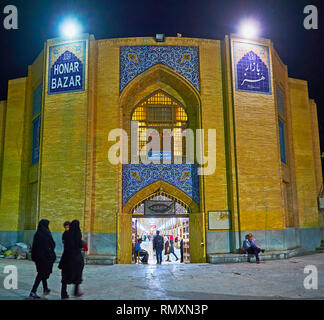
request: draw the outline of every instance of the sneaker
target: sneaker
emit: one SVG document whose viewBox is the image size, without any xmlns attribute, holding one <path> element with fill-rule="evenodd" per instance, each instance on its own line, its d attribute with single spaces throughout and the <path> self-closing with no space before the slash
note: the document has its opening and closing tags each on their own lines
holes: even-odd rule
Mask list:
<svg viewBox="0 0 324 320">
<path fill-rule="evenodd" d="M 260 264 L 260 261 L 256 261 L 257 264 Z"/>
<path fill-rule="evenodd" d="M 62 300 L 69 299 L 69 294 L 65 294 L 67 295 L 61 296 L 61 298 Z"/>
<path fill-rule="evenodd" d="M 43 295 L 47 295 L 52 291 L 49 289 L 45 290 L 44 289 Z"/>
<path fill-rule="evenodd" d="M 36 294 L 37 293 L 31 292 L 29 296 L 29 298 L 34 300 L 41 299 L 41 297 Z"/>
</svg>

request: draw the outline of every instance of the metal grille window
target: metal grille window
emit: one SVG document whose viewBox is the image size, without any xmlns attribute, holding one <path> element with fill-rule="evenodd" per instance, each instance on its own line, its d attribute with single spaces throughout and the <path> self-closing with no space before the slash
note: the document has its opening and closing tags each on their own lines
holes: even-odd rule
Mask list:
<svg viewBox="0 0 324 320">
<path fill-rule="evenodd" d="M 149 132 L 153 129 L 157 131 L 160 137 L 160 151 L 166 151 L 172 153 L 172 160 L 176 157 L 185 157 L 185 144 L 183 143 L 182 132 L 187 126 L 188 118 L 187 114 L 184 108 L 174 99 L 161 91 L 159 91 L 154 93 L 138 105 L 134 110 L 131 117 L 131 121 L 137 121 L 138 125 L 138 142 L 139 150 L 138 154 L 145 155 L 147 151 L 143 147 L 150 141 Z M 163 150 L 163 137 L 170 137 L 169 133 L 163 133 L 167 130 L 173 132 L 173 136 L 171 138 L 171 143 L 165 143 L 167 150 Z M 171 151 L 169 145 L 171 145 Z"/>
</svg>

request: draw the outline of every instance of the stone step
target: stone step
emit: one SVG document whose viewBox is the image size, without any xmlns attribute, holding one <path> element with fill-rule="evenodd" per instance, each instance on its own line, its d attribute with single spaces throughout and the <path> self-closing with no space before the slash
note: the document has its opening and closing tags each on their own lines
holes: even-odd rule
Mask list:
<svg viewBox="0 0 324 320">
<path fill-rule="evenodd" d="M 116 256 L 86 256 L 85 259 L 85 264 L 100 265 L 114 265 L 116 262 Z M 61 254 L 57 254 L 55 263 L 59 263 L 61 258 Z M 31 255 L 28 255 L 26 259 L 31 260 Z"/>
<path fill-rule="evenodd" d="M 86 256 L 85 261 L 86 264 L 93 265 L 114 265 L 116 262 L 116 256 Z"/>
<path fill-rule="evenodd" d="M 224 254 L 209 254 L 208 257 L 208 262 L 214 264 L 232 263 L 247 262 L 255 262 L 256 259 L 254 255 L 248 254 L 243 254 L 228 253 Z M 300 248 L 296 248 L 294 249 L 279 251 L 269 251 L 264 253 L 260 253 L 259 255 L 260 261 L 271 260 L 287 259 L 292 257 L 295 256 L 301 252 Z"/>
</svg>

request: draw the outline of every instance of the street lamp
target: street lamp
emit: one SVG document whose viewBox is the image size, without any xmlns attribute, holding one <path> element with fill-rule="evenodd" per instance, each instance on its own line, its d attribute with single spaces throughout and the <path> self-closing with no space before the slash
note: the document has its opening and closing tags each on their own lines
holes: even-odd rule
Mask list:
<svg viewBox="0 0 324 320">
<path fill-rule="evenodd" d="M 77 21 L 73 19 L 67 19 L 62 23 L 60 27 L 60 31 L 62 35 L 68 38 L 72 38 L 81 33 L 81 27 Z"/>
<path fill-rule="evenodd" d="M 242 21 L 239 27 L 239 32 L 242 37 L 250 39 L 258 37 L 259 33 L 259 28 L 260 30 L 259 24 L 258 22 L 252 19 L 247 19 Z"/>
</svg>

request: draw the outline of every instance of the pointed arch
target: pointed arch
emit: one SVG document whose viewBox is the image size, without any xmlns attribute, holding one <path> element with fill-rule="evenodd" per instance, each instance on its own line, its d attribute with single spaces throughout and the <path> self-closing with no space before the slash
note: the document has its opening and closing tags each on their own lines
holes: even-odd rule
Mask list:
<svg viewBox="0 0 324 320">
<path fill-rule="evenodd" d="M 146 70 L 137 76 L 130 82 L 129 82 L 120 95 L 120 105 L 123 110 L 124 115 L 129 114 L 130 110 L 142 100 L 156 90 L 161 89 L 178 100 L 187 108 L 189 113 L 192 114 L 200 115 L 201 108 L 200 95 L 196 88 L 186 79 L 174 70 L 167 66 L 161 64 L 157 64 Z"/>
<path fill-rule="evenodd" d="M 169 67 L 161 64 L 157 64 L 144 71 L 127 84 L 120 96 L 120 104 L 121 126 L 127 132 L 129 139 L 128 143 L 131 144 L 131 114 L 134 108 L 142 101 L 156 91 L 161 90 L 178 101 L 185 108 L 188 118 L 187 127 L 195 131 L 197 129 L 202 128 L 201 115 L 201 104 L 200 95 L 196 88 L 187 80 L 185 78 Z M 129 160 L 130 158 L 130 151 L 129 153 Z"/>
<path fill-rule="evenodd" d="M 159 180 L 145 187 L 140 190 L 129 199 L 125 204 L 122 211 L 125 214 L 131 213 L 131 210 L 139 203 L 158 191 L 162 191 L 168 194 L 173 197 L 178 199 L 185 204 L 190 208 L 190 212 L 198 212 L 199 208 L 198 204 L 184 192 L 176 187 L 162 180 Z"/>
</svg>

